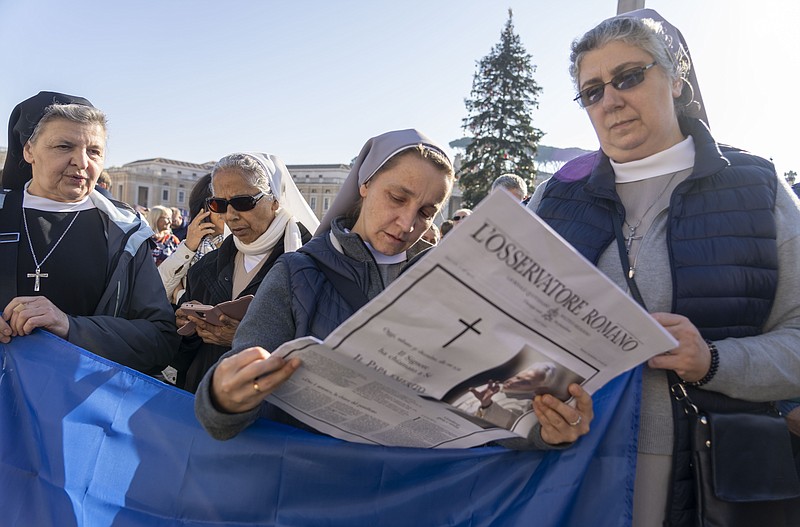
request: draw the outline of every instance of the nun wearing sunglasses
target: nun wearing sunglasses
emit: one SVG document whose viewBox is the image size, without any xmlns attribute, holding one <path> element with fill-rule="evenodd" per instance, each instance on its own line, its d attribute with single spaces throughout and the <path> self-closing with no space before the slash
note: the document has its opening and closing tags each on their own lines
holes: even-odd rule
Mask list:
<svg viewBox="0 0 800 527">
<path fill-rule="evenodd" d="M 578 92 L 575 101 L 585 110 L 597 136 L 601 149 L 570 162 L 537 190 L 528 205 L 620 287 L 627 289 L 680 344 L 675 349 L 654 357 L 641 367 L 642 380 L 636 475 L 633 491 L 633 526 L 693 525 L 695 501 L 688 451 L 688 425 L 684 411 L 670 394 L 670 386 L 682 383 L 752 402 L 767 402 L 796 397 L 800 383 L 800 281 L 800 215 L 796 198 L 770 162 L 740 149 L 718 144 L 711 133 L 688 49 L 681 33 L 653 10 L 643 9 L 604 21 L 573 43 L 570 71 Z"/>
<path fill-rule="evenodd" d="M 283 253 L 297 251 L 309 238 L 320 223 L 297 189 L 286 166 L 279 158 L 271 154 L 249 153 L 234 153 L 219 160 L 212 171 L 210 186 L 211 196 L 206 201 L 207 210 L 221 217 L 231 233 L 217 250 L 208 253 L 189 269 L 185 292 L 177 305 L 190 301 L 211 305 L 249 295 L 254 295 L 269 270 Z M 190 321 L 195 324 L 195 333 L 183 337 L 178 355 L 172 365 L 177 371 L 177 386 L 193 393 L 206 371 L 229 349 L 240 321 L 223 316 L 219 326 L 212 325 L 193 315 L 187 315 L 180 307 L 176 312 L 178 328 Z"/>
</svg>

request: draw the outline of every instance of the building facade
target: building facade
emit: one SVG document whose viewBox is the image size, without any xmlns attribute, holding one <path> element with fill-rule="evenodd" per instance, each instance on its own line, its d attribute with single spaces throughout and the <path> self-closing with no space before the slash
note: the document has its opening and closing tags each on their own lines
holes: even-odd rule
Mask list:
<svg viewBox="0 0 800 527">
<path fill-rule="evenodd" d="M 111 192 L 114 198 L 135 207 L 146 209 L 156 205 L 178 208 L 188 212 L 188 199 L 196 181 L 213 169 L 214 162 L 194 163 L 163 158 L 154 158 L 136 161 L 107 169 L 112 181 Z M 327 212 L 349 173 L 350 164 L 304 164 L 300 165 L 286 165 L 298 189 L 318 218 L 322 218 Z M 461 191 L 456 184 L 451 197 L 435 220 L 437 224 L 450 217 L 451 213 L 461 207 Z"/>
<path fill-rule="evenodd" d="M 201 164 L 160 158 L 155 158 L 131 162 L 121 166 L 108 168 L 108 172 L 112 180 L 112 194 L 114 198 L 134 206 L 145 208 L 160 205 L 188 210 L 188 197 L 197 180 L 212 170 L 215 162 L 210 162 Z M 327 211 L 349 172 L 349 165 L 340 164 L 287 165 L 292 177 L 299 190 L 317 216 L 321 218 Z"/>
<path fill-rule="evenodd" d="M 307 165 L 286 165 L 298 189 L 318 218 L 322 218 L 328 210 L 338 192 L 341 188 L 350 170 L 350 166 L 345 164 L 311 164 Z"/>
<path fill-rule="evenodd" d="M 212 171 L 215 161 L 196 163 L 160 158 L 150 158 L 106 169 L 112 180 L 111 193 L 115 199 L 145 209 L 158 205 L 176 207 L 188 212 L 188 200 L 192 189 L 199 178 Z M 322 218 L 327 211 L 349 172 L 350 164 L 303 164 L 286 166 L 298 188 L 318 218 Z M 586 151 L 578 149 L 561 149 L 540 146 L 540 151 L 537 157 L 536 185 L 548 178 L 568 160 Z M 434 220 L 438 224 L 451 217 L 452 212 L 462 207 L 462 192 L 456 181 L 451 197 Z M 455 155 L 454 164 L 457 173 L 464 155 L 460 152 Z M 0 168 L 6 156 L 7 149 L 0 146 Z M 556 155 L 550 151 L 558 151 Z"/>
<path fill-rule="evenodd" d="M 200 164 L 160 158 L 133 161 L 120 167 L 112 167 L 107 169 L 112 181 L 111 192 L 115 199 L 136 206 L 148 209 L 153 206 L 160 205 L 188 210 L 188 199 L 195 182 L 214 167 L 214 162 Z"/>
</svg>

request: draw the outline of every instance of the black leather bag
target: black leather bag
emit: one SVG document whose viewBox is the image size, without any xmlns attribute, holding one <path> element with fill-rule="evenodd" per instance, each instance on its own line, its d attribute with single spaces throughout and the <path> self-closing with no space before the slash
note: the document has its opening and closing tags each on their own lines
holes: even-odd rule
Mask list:
<svg viewBox="0 0 800 527">
<path fill-rule="evenodd" d="M 692 468 L 694 476 L 697 504 L 696 525 L 704 527 L 800 526 L 800 480 L 789 431 L 785 420 L 772 405 L 741 401 L 711 392 L 695 390 L 678 385 L 689 417 L 692 452 Z M 715 407 L 714 412 L 703 408 Z"/>
<path fill-rule="evenodd" d="M 722 394 L 685 385 L 674 372 L 667 372 L 673 396 L 683 405 L 688 415 L 696 507 L 695 525 L 699 527 L 800 527 L 800 459 L 795 459 L 795 450 L 800 458 L 800 449 L 794 448 L 786 421 L 772 404 L 750 402 L 728 397 Z M 647 309 L 629 266 L 619 214 L 611 213 L 621 262 L 631 294 L 640 305 Z"/>
</svg>

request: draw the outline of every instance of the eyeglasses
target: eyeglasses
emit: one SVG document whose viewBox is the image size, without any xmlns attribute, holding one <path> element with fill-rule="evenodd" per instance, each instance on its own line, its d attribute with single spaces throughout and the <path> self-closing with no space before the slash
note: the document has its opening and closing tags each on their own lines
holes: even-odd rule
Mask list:
<svg viewBox="0 0 800 527">
<path fill-rule="evenodd" d="M 254 196 L 236 196 L 229 199 L 211 197 L 206 199 L 206 205 L 211 212 L 222 214 L 226 212 L 229 205 L 239 212 L 243 212 L 251 210 L 255 207 L 259 200 L 265 196 L 265 193 L 260 192 Z"/>
<path fill-rule="evenodd" d="M 645 77 L 645 72 L 656 64 L 656 61 L 647 65 L 629 69 L 622 72 L 616 75 L 609 81 L 605 83 L 591 86 L 579 92 L 573 100 L 577 102 L 582 108 L 586 108 L 598 102 L 603 98 L 606 86 L 610 84 L 617 90 L 622 91 L 632 88 L 642 83 Z"/>
<path fill-rule="evenodd" d="M 452 220 L 455 221 L 459 221 L 466 218 L 466 215 L 461 216 L 457 215 L 455 216 L 453 216 Z"/>
</svg>

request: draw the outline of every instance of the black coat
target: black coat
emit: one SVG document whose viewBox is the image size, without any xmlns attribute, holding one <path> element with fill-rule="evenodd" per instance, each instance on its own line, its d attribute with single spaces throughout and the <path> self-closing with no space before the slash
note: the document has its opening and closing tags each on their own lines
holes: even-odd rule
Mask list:
<svg viewBox="0 0 800 527">
<path fill-rule="evenodd" d="M 219 249 L 206 254 L 190 269 L 187 275 L 186 290 L 177 305 L 190 301 L 198 302 L 208 305 L 213 305 L 232 299 L 234 263 L 237 251 L 232 235 L 227 237 Z M 171 365 L 178 370 L 177 379 L 177 386 L 193 393 L 208 370 L 230 348 L 204 343 L 197 334 L 183 337 L 178 354 Z M 255 294 L 264 277 L 284 250 L 283 239 L 276 244 L 266 261 L 256 275 L 237 298 Z M 311 238 L 311 233 L 298 223 L 304 244 Z"/>
</svg>

